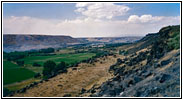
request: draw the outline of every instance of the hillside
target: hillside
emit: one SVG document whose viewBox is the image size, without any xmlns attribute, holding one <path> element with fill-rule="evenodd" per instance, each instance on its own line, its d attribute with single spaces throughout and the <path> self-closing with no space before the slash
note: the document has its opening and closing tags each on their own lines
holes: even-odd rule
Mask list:
<svg viewBox="0 0 183 100">
<path fill-rule="evenodd" d="M 47 80 L 43 80 L 37 83 L 27 86 L 24 88 L 11 94 L 11 96 L 18 97 L 179 97 L 180 95 L 180 26 L 179 25 L 175 26 L 168 26 L 163 28 L 157 33 L 149 34 L 140 40 L 134 43 L 125 45 L 108 48 L 101 48 L 110 51 L 110 54 L 106 54 L 105 56 L 101 56 L 95 59 L 90 59 L 86 62 L 82 62 L 77 65 L 67 69 L 69 72 L 59 74 Z"/>
<path fill-rule="evenodd" d="M 148 35 L 138 42 L 129 46 L 123 47 L 123 48 L 133 54 L 128 55 L 124 58 L 119 58 L 115 64 L 110 67 L 109 71 L 113 73 L 115 76 L 101 85 L 101 86 L 97 88 L 93 88 L 86 92 L 86 94 L 91 94 L 88 96 L 97 97 L 95 96 L 100 97 L 102 96 L 107 97 L 179 97 L 180 95 L 180 49 L 179 51 L 180 26 L 170 26 L 162 28 L 158 33 Z M 95 91 L 95 93 L 91 93 L 90 91 Z"/>
<path fill-rule="evenodd" d="M 108 44 L 111 43 L 131 43 L 141 39 L 143 37 L 137 36 L 133 36 L 135 37 L 95 37 L 91 38 L 93 37 L 83 38 L 78 38 L 78 39 L 89 42 L 95 42 L 108 43 Z"/>
<path fill-rule="evenodd" d="M 10 34 L 4 34 L 3 37 L 3 51 L 7 52 L 18 51 L 26 51 L 35 49 L 35 50 L 52 47 L 53 48 L 58 48 L 67 47 L 73 45 L 79 45 L 81 44 L 92 45 L 96 44 L 95 45 L 106 43 L 129 43 L 134 42 L 142 38 L 140 37 L 112 37 L 104 38 L 106 37 L 96 38 L 75 38 L 68 36 L 64 36 L 40 35 L 24 35 L 18 34 L 14 35 Z"/>
<path fill-rule="evenodd" d="M 17 50 L 18 51 L 22 51 L 34 49 L 39 49 L 51 47 L 53 48 L 56 47 L 62 47 L 66 45 L 67 44 L 77 43 L 80 42 L 76 39 L 69 36 L 59 36 L 43 35 L 15 35 L 9 34 L 9 35 L 4 34 L 3 37 L 3 50 L 6 51 L 13 51 Z"/>
</svg>

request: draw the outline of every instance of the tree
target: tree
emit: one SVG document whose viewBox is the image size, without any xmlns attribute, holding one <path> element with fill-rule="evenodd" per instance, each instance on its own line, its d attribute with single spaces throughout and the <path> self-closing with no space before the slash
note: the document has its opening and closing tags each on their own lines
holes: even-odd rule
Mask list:
<svg viewBox="0 0 183 100">
<path fill-rule="evenodd" d="M 54 52 L 54 48 L 48 48 L 46 49 L 41 49 L 40 52 L 43 53 L 53 53 Z"/>
<path fill-rule="evenodd" d="M 54 70 L 56 66 L 55 62 L 48 60 L 50 61 L 46 61 L 43 66 L 44 67 L 43 70 L 43 76 L 46 78 L 48 78 L 54 74 Z"/>
<path fill-rule="evenodd" d="M 65 62 L 61 61 L 56 67 L 54 71 L 56 73 L 59 71 L 64 72 L 68 71 L 66 70 L 67 68 L 67 64 Z"/>
</svg>

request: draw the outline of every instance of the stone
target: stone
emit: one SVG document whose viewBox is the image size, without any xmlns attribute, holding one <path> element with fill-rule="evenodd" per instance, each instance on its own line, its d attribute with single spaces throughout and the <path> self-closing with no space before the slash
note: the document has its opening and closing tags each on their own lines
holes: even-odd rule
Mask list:
<svg viewBox="0 0 183 100">
<path fill-rule="evenodd" d="M 166 65 L 170 63 L 170 59 L 162 61 L 161 62 L 161 66 L 162 66 Z"/>
<path fill-rule="evenodd" d="M 66 94 L 62 97 L 71 97 L 71 94 Z"/>
<path fill-rule="evenodd" d="M 160 64 L 156 63 L 154 64 L 154 68 L 157 68 L 161 66 Z"/>
<path fill-rule="evenodd" d="M 135 78 L 134 76 L 134 82 L 135 84 L 141 81 L 143 79 L 141 78 L 136 76 Z"/>
<path fill-rule="evenodd" d="M 152 73 L 151 71 L 147 71 L 144 73 L 142 73 L 142 76 L 146 77 L 145 78 L 153 74 Z"/>
<path fill-rule="evenodd" d="M 163 74 L 160 79 L 159 82 L 161 83 L 165 82 L 165 81 L 170 79 L 172 77 L 170 75 L 164 74 Z"/>
<path fill-rule="evenodd" d="M 73 69 L 72 67 L 72 70 L 76 70 L 78 69 L 74 67 Z"/>
<path fill-rule="evenodd" d="M 86 89 L 82 88 L 81 90 L 81 94 L 85 93 Z"/>
</svg>

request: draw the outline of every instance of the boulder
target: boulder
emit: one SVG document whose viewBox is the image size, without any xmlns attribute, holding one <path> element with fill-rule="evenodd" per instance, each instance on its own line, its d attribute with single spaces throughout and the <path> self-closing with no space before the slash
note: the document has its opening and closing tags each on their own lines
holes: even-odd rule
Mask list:
<svg viewBox="0 0 183 100">
<path fill-rule="evenodd" d="M 117 60 L 117 63 L 115 64 L 119 65 L 123 63 L 123 62 L 119 57 Z"/>
<path fill-rule="evenodd" d="M 157 68 L 161 66 L 160 64 L 156 63 L 154 64 L 154 68 Z"/>
<path fill-rule="evenodd" d="M 77 68 L 75 67 L 73 68 L 71 69 L 73 70 L 77 70 Z"/>
<path fill-rule="evenodd" d="M 81 90 L 81 94 L 85 93 L 86 91 L 86 89 L 82 88 Z"/>
<path fill-rule="evenodd" d="M 134 79 L 133 79 L 135 84 L 141 81 L 143 79 L 137 76 L 135 76 Z"/>
<path fill-rule="evenodd" d="M 164 83 L 165 81 L 170 79 L 171 77 L 171 76 L 167 74 L 163 74 L 160 79 L 159 81 L 160 83 Z"/>
<path fill-rule="evenodd" d="M 24 88 L 19 91 L 21 93 L 22 93 L 26 92 L 26 88 Z"/>
<path fill-rule="evenodd" d="M 142 76 L 146 78 L 147 77 L 153 74 L 152 73 L 151 71 L 144 71 L 146 72 L 142 73 Z"/>
<path fill-rule="evenodd" d="M 168 60 L 161 61 L 161 66 L 163 66 L 169 64 L 171 62 L 169 58 Z"/>
</svg>

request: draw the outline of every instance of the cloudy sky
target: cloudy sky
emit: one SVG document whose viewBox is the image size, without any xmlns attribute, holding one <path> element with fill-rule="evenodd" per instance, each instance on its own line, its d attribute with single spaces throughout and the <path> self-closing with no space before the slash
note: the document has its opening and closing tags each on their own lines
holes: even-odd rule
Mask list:
<svg viewBox="0 0 183 100">
<path fill-rule="evenodd" d="M 180 24 L 180 7 L 179 3 L 103 3 L 83 3 L 3 3 L 3 34 L 36 34 L 59 35 L 68 35 L 74 37 L 111 37 L 134 36 L 143 36 L 149 33 L 153 33 L 158 31 L 162 27 L 170 25 L 176 25 Z"/>
</svg>

